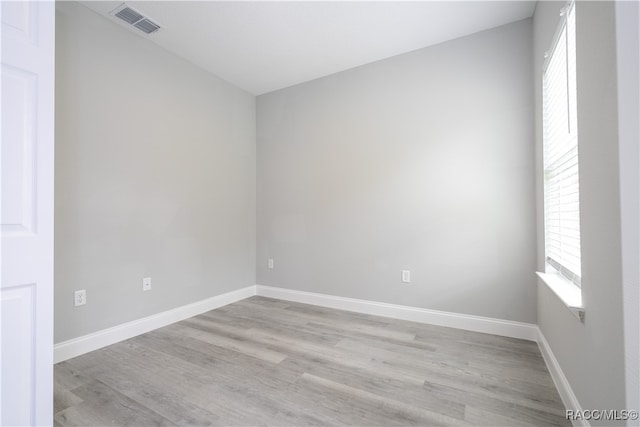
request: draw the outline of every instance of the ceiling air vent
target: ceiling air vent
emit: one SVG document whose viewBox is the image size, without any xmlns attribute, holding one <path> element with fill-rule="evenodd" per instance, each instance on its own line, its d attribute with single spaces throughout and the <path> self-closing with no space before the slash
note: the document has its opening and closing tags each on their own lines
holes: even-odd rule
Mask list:
<svg viewBox="0 0 640 427">
<path fill-rule="evenodd" d="M 147 34 L 151 34 L 159 29 L 161 27 L 152 21 L 146 18 L 144 18 L 133 24 L 134 26 Z"/>
<path fill-rule="evenodd" d="M 154 22 L 126 4 L 122 4 L 117 8 L 110 12 L 110 14 L 122 20 L 128 24 L 147 34 L 150 34 L 155 32 L 161 28 L 158 24 Z"/>
</svg>

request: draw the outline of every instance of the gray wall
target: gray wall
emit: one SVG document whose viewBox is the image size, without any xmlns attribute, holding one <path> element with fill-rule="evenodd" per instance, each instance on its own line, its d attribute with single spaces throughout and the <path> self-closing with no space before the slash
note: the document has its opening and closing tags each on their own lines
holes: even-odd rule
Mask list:
<svg viewBox="0 0 640 427">
<path fill-rule="evenodd" d="M 525 20 L 260 96 L 257 102 L 257 280 L 259 284 L 520 321 L 535 322 L 535 220 L 531 20 Z M 412 271 L 412 284 L 400 282 L 402 268 Z M 275 269 L 267 269 L 267 258 L 274 258 Z"/>
<path fill-rule="evenodd" d="M 56 64 L 55 338 L 58 342 L 243 287 L 255 284 L 255 98 L 110 22 L 76 3 L 60 1 L 57 6 Z M 87 305 L 73 308 L 73 290 L 87 289 Z M 153 291 L 142 293 L 142 277 L 152 276 Z"/>
<path fill-rule="evenodd" d="M 625 409 L 624 347 L 623 342 L 620 215 L 616 80 L 616 56 L 614 10 L 614 2 L 577 2 L 577 72 L 582 264 L 582 292 L 586 315 L 584 324 L 579 322 L 550 290 L 541 282 L 538 287 L 538 323 L 583 409 L 607 408 L 612 409 Z M 558 11 L 565 2 L 539 2 L 534 15 L 534 42 L 537 131 L 536 142 L 539 162 L 541 146 L 541 76 L 544 51 L 550 47 L 552 38 L 559 21 Z M 544 269 L 543 222 L 541 215 L 538 219 L 539 247 L 538 269 Z M 538 206 L 542 205 L 542 176 L 538 167 Z"/>
</svg>

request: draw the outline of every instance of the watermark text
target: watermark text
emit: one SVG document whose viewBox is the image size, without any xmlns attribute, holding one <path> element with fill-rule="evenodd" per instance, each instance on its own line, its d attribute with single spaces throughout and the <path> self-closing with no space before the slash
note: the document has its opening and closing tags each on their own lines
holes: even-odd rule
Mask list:
<svg viewBox="0 0 640 427">
<path fill-rule="evenodd" d="M 600 421 L 598 420 L 607 421 L 618 421 L 637 420 L 639 417 L 639 410 L 631 410 L 623 409 L 619 410 L 615 409 L 587 409 L 585 410 L 566 410 L 565 418 L 572 421 L 580 420 L 584 420 L 588 421 L 593 420 Z"/>
</svg>

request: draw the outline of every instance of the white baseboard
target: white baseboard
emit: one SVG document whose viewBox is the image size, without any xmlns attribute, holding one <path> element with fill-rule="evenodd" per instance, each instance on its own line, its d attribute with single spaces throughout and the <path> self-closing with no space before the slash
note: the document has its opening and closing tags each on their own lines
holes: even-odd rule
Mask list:
<svg viewBox="0 0 640 427">
<path fill-rule="evenodd" d="M 571 387 L 541 330 L 536 326 L 538 336 L 537 341 L 544 360 L 564 405 L 567 410 L 572 410 L 575 412 L 582 412 L 582 408 L 577 399 Z M 576 420 L 572 422 L 575 427 L 590 427 L 588 420 Z"/>
<path fill-rule="evenodd" d="M 423 323 L 497 335 L 533 341 L 538 341 L 538 327 L 533 324 L 469 315 L 377 302 L 308 292 L 268 286 L 256 285 L 256 295 L 338 309 Z"/>
<path fill-rule="evenodd" d="M 256 285 L 240 289 L 100 331 L 56 344 L 54 348 L 54 364 L 133 337 L 255 295 L 349 311 L 460 329 L 534 341 L 538 343 L 543 357 L 562 400 L 566 408 L 580 412 L 581 407 L 549 345 L 538 326 L 533 324 L 462 314 L 329 295 L 260 285 Z M 589 423 L 585 420 L 574 421 L 574 426 L 589 427 Z"/>
<path fill-rule="evenodd" d="M 83 336 L 59 343 L 54 346 L 54 364 L 136 336 L 153 330 L 203 313 L 252 296 L 256 294 L 256 286 L 251 286 L 223 294 L 190 304 L 156 314 Z"/>
<path fill-rule="evenodd" d="M 535 341 L 537 341 L 539 330 L 535 325 L 525 323 L 405 306 L 328 295 L 260 285 L 256 285 L 230 292 L 106 329 L 59 343 L 54 346 L 54 364 L 136 336 L 252 296 L 256 295 L 350 311 L 461 329 Z"/>
</svg>

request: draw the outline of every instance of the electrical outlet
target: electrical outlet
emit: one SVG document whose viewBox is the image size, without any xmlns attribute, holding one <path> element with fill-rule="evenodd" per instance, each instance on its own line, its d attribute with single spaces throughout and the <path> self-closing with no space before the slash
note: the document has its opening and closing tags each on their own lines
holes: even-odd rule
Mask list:
<svg viewBox="0 0 640 427">
<path fill-rule="evenodd" d="M 273 269 L 274 267 L 274 260 L 272 259 L 268 259 L 268 267 L 269 269 Z"/>
<path fill-rule="evenodd" d="M 143 291 L 148 291 L 152 289 L 151 280 L 150 276 L 145 278 L 143 278 L 143 283 L 142 287 Z"/>
<path fill-rule="evenodd" d="M 85 305 L 86 303 L 86 290 L 78 290 L 74 292 L 74 306 L 78 306 Z"/>
<path fill-rule="evenodd" d="M 402 270 L 402 272 L 401 279 L 403 283 L 410 283 L 411 281 L 411 272 L 408 270 Z"/>
</svg>

